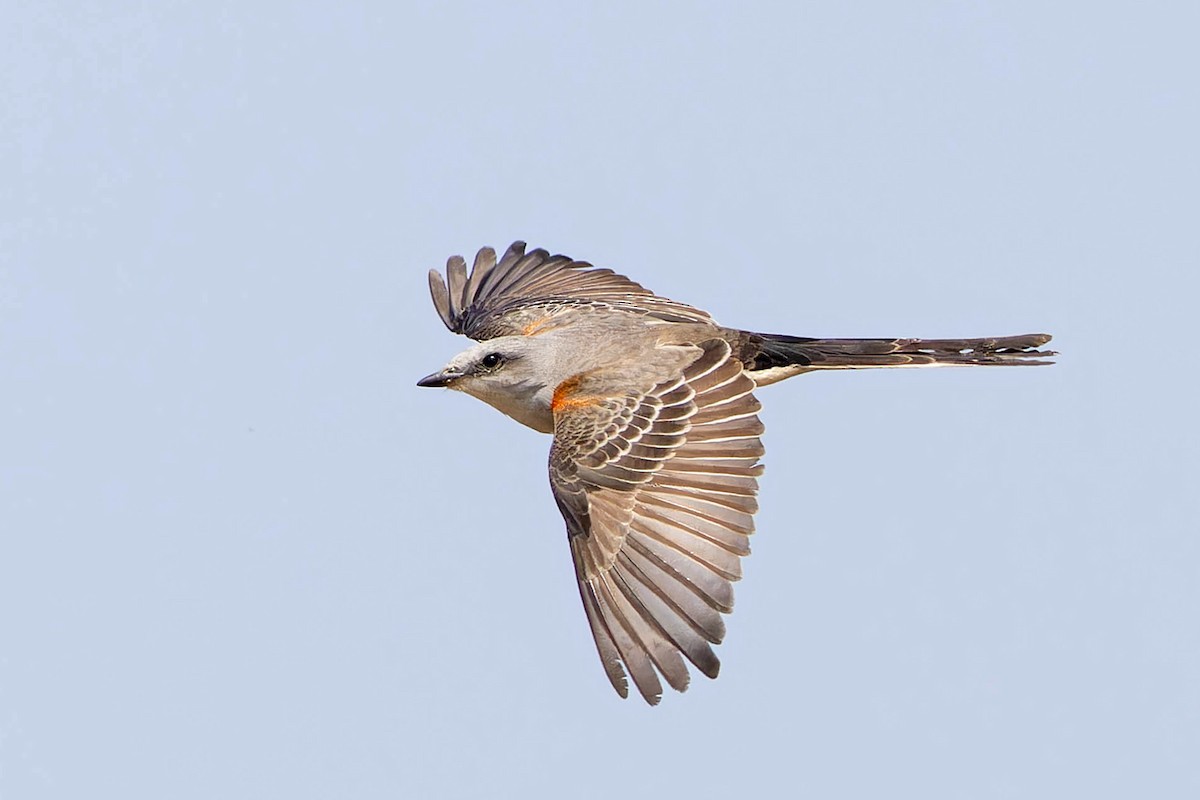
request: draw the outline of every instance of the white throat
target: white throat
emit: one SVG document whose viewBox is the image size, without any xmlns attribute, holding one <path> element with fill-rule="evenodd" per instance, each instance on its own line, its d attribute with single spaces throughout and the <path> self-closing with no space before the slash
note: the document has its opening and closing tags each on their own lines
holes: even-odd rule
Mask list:
<svg viewBox="0 0 1200 800">
<path fill-rule="evenodd" d="M 552 433 L 554 428 L 553 414 L 550 404 L 554 388 L 539 385 L 517 386 L 507 385 L 503 391 L 493 391 L 494 387 L 482 383 L 463 387 L 463 391 L 490 405 L 520 423 L 543 433 Z"/>
</svg>

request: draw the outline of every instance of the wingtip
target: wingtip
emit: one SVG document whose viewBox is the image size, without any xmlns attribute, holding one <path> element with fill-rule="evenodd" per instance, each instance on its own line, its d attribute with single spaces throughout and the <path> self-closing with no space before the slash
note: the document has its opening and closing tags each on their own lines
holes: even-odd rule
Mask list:
<svg viewBox="0 0 1200 800">
<path fill-rule="evenodd" d="M 439 271 L 435 269 L 429 269 L 428 280 L 432 299 L 438 314 L 448 329 L 455 332 L 454 312 L 451 303 L 449 291 L 445 280 Z"/>
<path fill-rule="evenodd" d="M 635 679 L 634 683 L 644 701 L 652 707 L 660 704 L 663 692 L 661 684 L 655 681 L 656 685 L 642 687 Z"/>
<path fill-rule="evenodd" d="M 519 259 L 524 256 L 526 248 L 526 242 L 522 240 L 516 240 L 507 248 L 504 255 L 501 260 L 501 264 L 505 264 Z"/>
</svg>

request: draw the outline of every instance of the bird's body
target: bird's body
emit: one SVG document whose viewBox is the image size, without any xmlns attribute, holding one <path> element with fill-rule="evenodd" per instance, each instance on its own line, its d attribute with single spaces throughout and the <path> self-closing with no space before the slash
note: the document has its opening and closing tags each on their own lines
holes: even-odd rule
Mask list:
<svg viewBox="0 0 1200 800">
<path fill-rule="evenodd" d="M 756 387 L 815 370 L 913 366 L 1038 364 L 1053 353 L 1036 350 L 1051 337 L 1040 334 L 992 339 L 942 340 L 898 339 L 817 339 L 756 333 L 720 326 L 703 311 L 655 295 L 621 275 L 539 250 L 527 253 L 517 241 L 498 263 L 489 247 L 480 251 L 470 276 L 461 257 L 447 263 L 448 283 L 432 270 L 429 283 L 438 312 L 449 329 L 481 341 L 419 384 L 451 387 L 471 394 L 532 429 L 554 434 L 549 466 L 552 490 L 566 523 L 583 603 L 606 673 L 621 696 L 627 695 L 626 669 L 646 701 L 656 704 L 661 694 L 660 675 L 681 692 L 689 683 L 685 659 L 712 678 L 720 665 L 710 646 L 724 635 L 723 614 L 732 610 L 732 582 L 740 577 L 740 558 L 748 554 L 762 449 Z"/>
</svg>

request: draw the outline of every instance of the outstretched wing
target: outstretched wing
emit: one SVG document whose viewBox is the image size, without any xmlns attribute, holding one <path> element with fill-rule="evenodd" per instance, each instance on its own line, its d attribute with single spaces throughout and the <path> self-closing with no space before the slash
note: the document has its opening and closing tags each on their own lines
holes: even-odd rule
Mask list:
<svg viewBox="0 0 1200 800">
<path fill-rule="evenodd" d="M 604 375 L 583 375 L 564 383 L 555 397 L 555 436 L 550 459 L 551 485 L 566 524 L 583 604 L 606 674 L 621 697 L 627 696 L 626 670 L 646 701 L 656 705 L 662 694 L 659 674 L 678 692 L 686 689 L 690 678 L 684 657 L 710 678 L 718 674 L 719 662 L 711 647 L 725 636 L 722 615 L 733 608 L 732 582 L 741 577 L 740 558 L 748 554 L 763 445 L 754 384 L 724 341 L 717 339 L 699 344 L 696 357 L 684 370 L 641 391 L 607 393 Z"/>
<path fill-rule="evenodd" d="M 601 307 L 623 310 L 674 322 L 711 322 L 709 315 L 690 306 L 657 296 L 637 283 L 608 269 L 595 268 L 589 263 L 539 249 L 526 253 L 524 241 L 512 244 L 498 263 L 493 249 L 486 247 L 478 252 L 469 277 L 464 258 L 455 255 L 447 261 L 447 282 L 437 270 L 430 270 L 429 281 L 434 304 L 442 320 L 451 331 L 479 340 L 531 332 L 551 320 L 583 309 Z"/>
</svg>

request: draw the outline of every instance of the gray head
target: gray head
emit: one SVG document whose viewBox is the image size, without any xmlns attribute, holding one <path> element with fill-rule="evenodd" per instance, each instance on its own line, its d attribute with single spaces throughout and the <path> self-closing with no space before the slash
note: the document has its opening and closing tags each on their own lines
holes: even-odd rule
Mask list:
<svg viewBox="0 0 1200 800">
<path fill-rule="evenodd" d="M 550 403 L 554 389 L 561 381 L 556 379 L 552 349 L 540 337 L 506 336 L 481 342 L 457 355 L 441 370 L 420 379 L 416 385 L 424 387 L 445 387 L 464 392 L 485 402 L 520 422 L 542 432 L 553 432 L 553 421 Z"/>
</svg>

